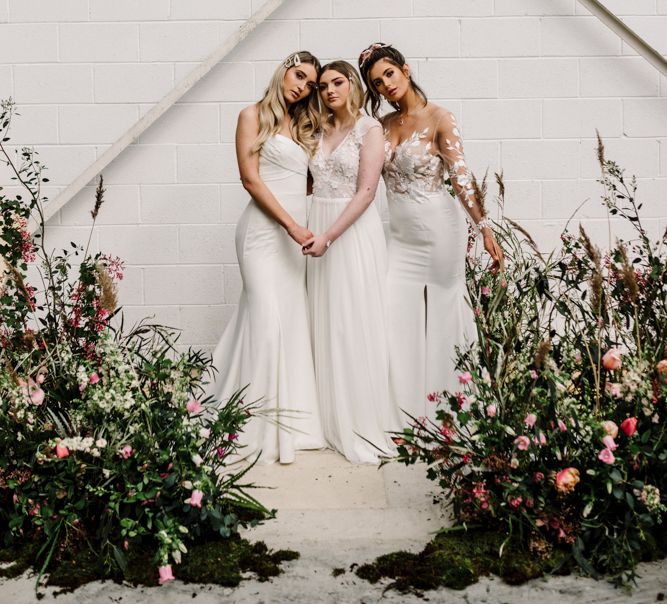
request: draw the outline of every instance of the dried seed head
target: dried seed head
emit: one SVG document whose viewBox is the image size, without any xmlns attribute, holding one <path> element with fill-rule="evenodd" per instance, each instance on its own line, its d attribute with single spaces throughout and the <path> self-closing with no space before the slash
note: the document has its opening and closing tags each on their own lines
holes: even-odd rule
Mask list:
<svg viewBox="0 0 667 604">
<path fill-rule="evenodd" d="M 536 369 L 542 369 L 548 356 L 551 349 L 551 343 L 548 338 L 541 341 L 538 347 L 535 357 L 534 362 Z"/>
<path fill-rule="evenodd" d="M 624 284 L 628 292 L 630 299 L 633 304 L 637 303 L 639 293 L 639 289 L 634 269 L 628 259 L 626 250 L 623 243 L 619 243 L 618 247 L 623 266 L 622 275 Z"/>
<path fill-rule="evenodd" d="M 103 263 L 99 262 L 96 265 L 96 277 L 99 288 L 100 286 L 101 294 L 99 300 L 100 304 L 100 308 L 111 314 L 117 309 L 117 300 L 116 287 L 106 267 Z"/>
<path fill-rule="evenodd" d="M 481 211 L 483 217 L 487 215 L 485 202 L 488 188 L 487 184 L 487 180 L 488 170 L 487 170 L 480 185 L 475 175 L 471 174 L 472 185 L 475 195 L 476 200 L 479 204 Z"/>
<path fill-rule="evenodd" d="M 104 194 L 106 190 L 103 186 L 103 177 L 101 174 L 99 180 L 96 190 L 95 195 L 95 204 L 93 209 L 90 214 L 95 221 L 102 205 L 104 201 Z"/>
<path fill-rule="evenodd" d="M 501 208 L 504 208 L 505 194 L 505 187 L 503 177 L 503 170 L 499 173 L 495 173 L 496 182 L 498 185 L 499 190 L 498 195 L 498 200 Z"/>
<path fill-rule="evenodd" d="M 605 148 L 601 138 L 598 130 L 596 128 L 597 146 L 597 155 L 600 166 L 604 169 L 605 157 Z"/>
</svg>

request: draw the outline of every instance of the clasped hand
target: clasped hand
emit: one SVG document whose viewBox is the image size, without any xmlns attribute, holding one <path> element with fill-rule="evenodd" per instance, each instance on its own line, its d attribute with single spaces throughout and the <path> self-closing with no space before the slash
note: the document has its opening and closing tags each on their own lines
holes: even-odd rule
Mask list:
<svg viewBox="0 0 667 604">
<path fill-rule="evenodd" d="M 314 257 L 322 257 L 328 248 L 326 235 L 318 235 L 312 237 L 305 242 L 302 247 L 302 254 Z"/>
</svg>

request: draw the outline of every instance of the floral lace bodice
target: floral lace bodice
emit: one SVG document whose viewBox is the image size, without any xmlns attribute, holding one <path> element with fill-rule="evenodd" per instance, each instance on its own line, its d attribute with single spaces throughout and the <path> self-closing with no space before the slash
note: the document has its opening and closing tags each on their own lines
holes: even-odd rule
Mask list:
<svg viewBox="0 0 667 604">
<path fill-rule="evenodd" d="M 445 169 L 449 174 L 454 191 L 468 213 L 477 205 L 471 174 L 466 165 L 460 133 L 453 114 L 449 113 L 441 119 L 447 120 L 444 143 L 441 142 L 441 155 L 435 155 L 434 136 L 439 124 L 416 131 L 408 138 L 393 148 L 388 140 L 385 141 L 385 160 L 383 172 L 388 195 L 407 195 L 416 202 L 423 202 L 431 194 L 445 190 Z"/>
<path fill-rule="evenodd" d="M 313 177 L 313 196 L 321 198 L 351 198 L 356 194 L 360 159 L 360 150 L 363 143 L 363 137 L 373 127 L 381 127 L 378 121 L 368 116 L 361 116 L 350 131 L 333 150 L 328 153 L 324 150 L 321 137 L 316 151 L 309 163 L 309 168 Z"/>
</svg>

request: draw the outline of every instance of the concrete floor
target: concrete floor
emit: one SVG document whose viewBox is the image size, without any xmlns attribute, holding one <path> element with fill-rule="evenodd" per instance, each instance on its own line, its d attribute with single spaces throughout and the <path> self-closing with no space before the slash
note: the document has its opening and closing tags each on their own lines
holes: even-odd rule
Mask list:
<svg viewBox="0 0 667 604">
<path fill-rule="evenodd" d="M 426 480 L 423 466 L 388 465 L 380 469 L 373 466 L 351 464 L 331 451 L 300 453 L 294 464 L 287 466 L 275 465 L 254 467 L 248 480 L 269 488 L 252 491 L 265 505 L 279 509 L 277 518 L 245 533 L 248 538 L 264 540 L 271 548 L 293 548 L 301 553 L 301 559 L 283 565 L 286 573 L 266 584 L 249 579 L 236 589 L 184 584 L 176 581 L 159 588 L 134 588 L 104 583 L 94 583 L 57 598 L 57 604 L 81 603 L 130 602 L 165 604 L 193 601 L 203 604 L 222 603 L 249 604 L 290 602 L 308 604 L 321 603 L 386 603 L 438 602 L 527 603 L 576 602 L 580 604 L 598 602 L 656 602 L 667 590 L 667 566 L 665 562 L 640 565 L 640 586 L 631 592 L 615 589 L 609 584 L 573 576 L 534 581 L 519 587 L 509 587 L 496 578 L 485 578 L 463 591 L 441 590 L 425 593 L 423 598 L 384 590 L 386 583 L 374 586 L 356 577 L 349 569 L 352 564 L 370 561 L 376 556 L 400 549 L 419 551 L 436 530 L 450 523 L 443 510 L 433 503 L 433 484 Z M 23 577 L 15 580 L 0 582 L 0 604 L 21 604 L 36 601 L 33 590 L 34 578 Z M 347 572 L 337 577 L 332 576 L 333 568 L 344 568 Z M 48 589 L 46 601 L 52 600 Z"/>
</svg>

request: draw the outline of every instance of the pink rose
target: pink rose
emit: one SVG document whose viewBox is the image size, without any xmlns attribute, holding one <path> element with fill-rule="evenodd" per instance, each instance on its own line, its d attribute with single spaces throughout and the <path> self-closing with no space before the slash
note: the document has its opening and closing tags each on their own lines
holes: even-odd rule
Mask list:
<svg viewBox="0 0 667 604">
<path fill-rule="evenodd" d="M 522 450 L 524 451 L 528 449 L 530 444 L 530 439 L 526 436 L 520 435 L 522 436 L 517 436 L 514 441 L 515 446 L 516 445 L 517 449 Z"/>
<path fill-rule="evenodd" d="M 472 374 L 468 371 L 466 371 L 458 376 L 458 381 L 462 384 L 464 385 L 469 383 L 472 379 Z"/>
<path fill-rule="evenodd" d="M 524 422 L 526 426 L 531 428 L 535 425 L 537 418 L 536 414 L 530 413 L 529 413 L 524 420 Z"/>
<path fill-rule="evenodd" d="M 614 348 L 610 348 L 602 357 L 602 363 L 605 369 L 612 371 L 616 370 L 620 368 L 622 364 L 621 357 L 621 353 L 618 349 Z"/>
<path fill-rule="evenodd" d="M 120 455 L 123 459 L 127 459 L 131 457 L 133 453 L 133 448 L 129 445 L 124 445 L 126 446 L 122 447 L 119 453 Z"/>
<path fill-rule="evenodd" d="M 607 382 L 605 388 L 607 393 L 612 397 L 617 398 L 621 398 L 622 394 L 621 388 L 621 384 L 619 383 Z"/>
<path fill-rule="evenodd" d="M 201 403 L 197 400 L 193 399 L 194 400 L 190 400 L 186 405 L 186 408 L 189 413 L 192 414 L 196 413 L 200 411 L 202 407 Z"/>
<path fill-rule="evenodd" d="M 509 501 L 509 505 L 513 508 L 517 508 L 521 505 L 522 501 L 522 497 L 518 495 L 518 497 L 510 499 Z"/>
<path fill-rule="evenodd" d="M 534 478 L 535 482 L 540 482 L 544 479 L 544 475 L 543 473 L 538 471 L 538 472 L 535 473 Z"/>
<path fill-rule="evenodd" d="M 98 383 L 100 380 L 100 378 L 96 371 L 94 372 L 89 375 L 89 384 L 93 385 Z"/>
<path fill-rule="evenodd" d="M 483 286 L 481 289 L 481 291 L 482 295 L 487 297 L 490 296 L 490 288 L 487 286 Z"/>
<path fill-rule="evenodd" d="M 486 407 L 486 413 L 488 417 L 492 418 L 496 416 L 497 411 L 497 407 L 495 404 L 491 404 Z"/>
<path fill-rule="evenodd" d="M 43 403 L 45 396 L 44 390 L 38 387 L 31 391 L 30 398 L 31 402 L 35 405 L 40 405 Z"/>
<path fill-rule="evenodd" d="M 598 454 L 598 459 L 607 464 L 614 464 L 615 458 L 612 452 L 609 448 L 605 448 Z"/>
<path fill-rule="evenodd" d="M 67 447 L 61 443 L 57 443 L 55 449 L 57 458 L 64 458 L 68 457 L 70 453 Z"/>
<path fill-rule="evenodd" d="M 569 493 L 573 491 L 580 480 L 580 474 L 578 469 L 573 467 L 569 467 L 560 471 L 556 474 L 555 485 L 556 490 L 562 493 Z"/>
<path fill-rule="evenodd" d="M 615 439 L 618 434 L 618 426 L 614 422 L 610 420 L 605 420 L 607 421 L 602 422 L 602 426 L 606 434 Z"/>
<path fill-rule="evenodd" d="M 613 437 L 610 436 L 610 435 L 606 435 L 602 438 L 602 442 L 606 448 L 612 451 L 614 451 L 617 447 L 618 446 L 614 441 Z"/>
<path fill-rule="evenodd" d="M 204 495 L 202 491 L 198 490 L 192 490 L 190 498 L 186 499 L 184 503 L 187 503 L 193 507 L 201 508 L 202 506 L 201 502 Z"/>
<path fill-rule="evenodd" d="M 159 576 L 159 584 L 162 585 L 170 581 L 172 581 L 176 578 L 173 575 L 171 565 L 165 565 L 158 568 Z"/>
<path fill-rule="evenodd" d="M 567 431 L 567 427 L 563 420 L 559 419 L 558 420 L 557 422 L 560 432 L 565 432 Z"/>
<path fill-rule="evenodd" d="M 633 436 L 636 432 L 637 420 L 635 417 L 625 418 L 621 424 L 621 430 L 629 437 Z"/>
</svg>

